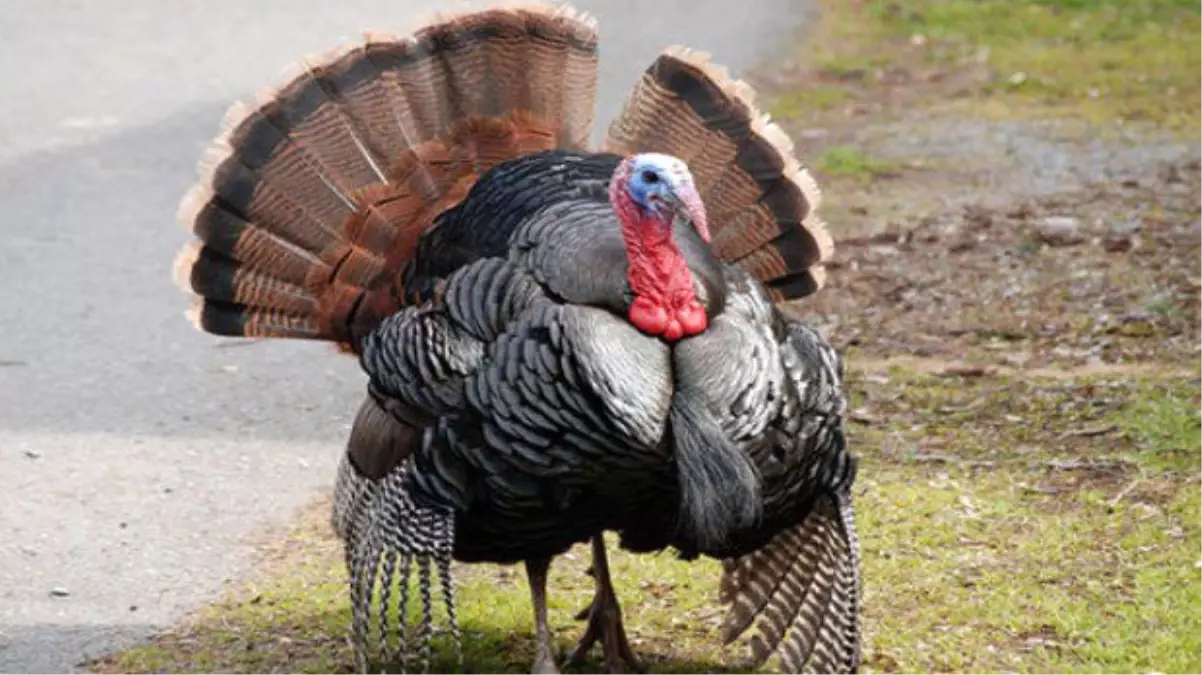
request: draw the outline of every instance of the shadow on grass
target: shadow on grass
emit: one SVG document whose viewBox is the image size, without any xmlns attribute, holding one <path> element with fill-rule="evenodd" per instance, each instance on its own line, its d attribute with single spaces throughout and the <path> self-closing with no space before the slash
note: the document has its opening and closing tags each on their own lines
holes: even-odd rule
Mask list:
<svg viewBox="0 0 1202 675">
<path fill-rule="evenodd" d="M 458 665 L 449 651 L 444 651 L 435 656 L 430 664 L 430 673 L 439 673 L 471 675 L 514 674 L 527 674 L 534 665 L 534 655 L 532 649 L 515 659 L 503 659 L 490 655 L 483 655 L 477 658 L 465 657 L 463 665 Z M 638 653 L 646 673 L 670 675 L 699 675 L 703 674 L 730 675 L 756 674 L 756 669 L 735 667 L 706 659 L 664 658 Z M 564 649 L 559 651 L 557 662 L 564 675 L 598 675 L 605 672 L 600 649 L 597 649 L 586 662 L 580 665 L 567 665 Z M 370 675 L 400 675 L 403 671 L 398 663 L 386 666 L 376 663 L 370 671 Z M 354 675 L 355 671 L 351 664 L 342 664 L 333 672 L 339 675 Z M 419 671 L 411 660 L 409 672 Z"/>
<path fill-rule="evenodd" d="M 260 630 L 235 625 L 195 627 L 162 635 L 145 644 L 91 663 L 93 672 L 232 672 L 356 673 L 358 669 L 345 632 L 350 617 L 342 608 L 317 609 L 309 614 L 294 614 L 290 621 Z M 433 640 L 429 667 L 424 669 L 418 649 L 412 647 L 404 665 L 397 653 L 395 623 L 391 627 L 390 657 L 386 661 L 376 657 L 369 664 L 369 672 L 491 673 L 529 673 L 532 665 L 535 645 L 532 630 L 507 629 L 479 620 L 463 621 L 463 662 L 457 660 L 450 637 L 441 631 Z M 635 650 L 648 673 L 744 673 L 716 659 L 683 657 L 659 650 Z M 565 662 L 577 636 L 583 632 L 582 623 L 570 637 L 571 627 L 562 626 L 556 644 L 557 661 L 564 673 L 604 673 L 600 647 L 596 646 L 582 665 L 568 667 Z M 334 627 L 328 631 L 314 627 Z"/>
<path fill-rule="evenodd" d="M 452 641 L 443 628 L 436 628 L 429 673 L 529 673 L 533 663 L 536 643 L 532 623 L 526 630 L 520 627 L 511 630 L 499 629 L 495 621 L 473 620 L 461 624 L 464 637 L 462 664 L 456 658 Z M 746 672 L 709 655 L 681 655 L 665 641 L 650 645 L 644 644 L 643 649 L 635 648 L 636 654 L 647 673 L 731 673 Z M 605 673 L 601 644 L 594 645 L 582 664 L 569 666 L 566 662 L 585 626 L 584 622 L 577 622 L 575 626 L 564 624 L 557 626 L 555 644 L 556 661 L 563 673 Z M 404 672 L 402 661 L 395 655 L 396 641 L 391 643 L 392 657 L 386 661 L 373 660 L 371 667 L 372 672 Z M 411 648 L 407 662 L 408 670 L 422 669 L 417 648 Z M 346 662 L 342 672 L 353 672 L 353 663 Z M 715 635 L 713 639 L 716 645 L 719 638 Z"/>
</svg>

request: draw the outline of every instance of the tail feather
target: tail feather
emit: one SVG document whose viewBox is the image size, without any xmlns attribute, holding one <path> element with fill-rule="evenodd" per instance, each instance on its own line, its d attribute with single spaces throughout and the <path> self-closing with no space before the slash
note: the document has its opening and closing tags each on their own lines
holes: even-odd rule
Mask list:
<svg viewBox="0 0 1202 675">
<path fill-rule="evenodd" d="M 323 168 L 329 169 L 342 194 L 350 200 L 359 189 L 386 180 L 387 155 L 374 147 L 366 130 L 356 117 L 356 112 L 343 102 L 328 77 L 332 68 L 345 61 L 351 52 L 340 53 L 341 49 L 324 57 L 309 57 L 283 74 L 289 82 L 282 90 L 260 94 L 261 110 L 296 145 L 304 149 Z M 324 58 L 334 58 L 333 62 L 325 62 Z"/>
<path fill-rule="evenodd" d="M 302 315 L 219 300 L 197 298 L 185 314 L 190 322 L 199 329 L 215 335 L 234 337 L 279 337 L 303 339 L 324 339 L 325 332 L 317 319 L 308 314 Z"/>
<path fill-rule="evenodd" d="M 199 217 L 220 215 L 205 211 L 210 207 L 244 223 L 251 229 L 265 231 L 290 242 L 319 257 L 330 243 L 336 240 L 337 232 L 315 213 L 305 207 L 297 195 L 259 178 L 256 172 L 231 157 L 235 153 L 222 138 L 206 154 L 202 162 L 202 171 L 206 176 L 185 199 L 181 207 L 181 221 L 199 236 L 214 237 L 229 233 L 221 230 L 224 224 L 219 219 L 202 223 Z M 203 164 L 210 164 L 212 168 L 206 171 Z"/>
<path fill-rule="evenodd" d="M 402 39 L 375 33 L 367 33 L 362 44 L 345 45 L 326 54 L 323 58 L 310 61 L 310 68 L 315 80 L 319 82 L 329 97 L 341 103 L 343 113 L 352 119 L 364 142 L 373 152 L 372 156 L 383 163 L 381 168 L 387 169 L 389 159 L 420 143 L 408 106 L 396 81 L 396 74 L 379 65 L 374 55 L 375 51 Z"/>
<path fill-rule="evenodd" d="M 190 192 L 181 205 L 180 221 L 191 223 L 196 234 L 206 247 L 254 269 L 271 269 L 279 279 L 304 286 L 311 275 L 327 272 L 321 258 L 311 250 L 320 240 L 320 236 L 306 237 L 304 227 L 282 227 L 277 231 L 257 226 L 233 211 L 225 200 L 217 198 L 212 189 L 202 184 Z M 195 243 L 185 248 L 177 260 L 177 267 L 190 265 Z"/>
<path fill-rule="evenodd" d="M 234 105 L 225 123 L 232 125 L 224 144 L 219 141 L 217 147 L 228 151 L 213 175 L 214 184 L 227 177 L 224 171 L 239 165 L 248 170 L 255 181 L 267 185 L 290 200 L 315 219 L 330 236 L 337 236 L 341 224 L 355 209 L 353 195 L 356 188 L 363 186 L 361 174 L 337 163 L 327 164 L 322 161 L 322 155 L 334 157 L 335 151 L 327 147 L 332 141 L 322 138 L 319 124 L 300 116 L 317 114 L 317 101 L 310 94 L 316 87 L 306 89 L 288 85 L 278 92 L 266 92 L 260 95 L 258 108 Z M 272 94 L 282 96 L 306 96 L 301 100 L 268 99 Z M 241 171 L 233 173 L 241 178 Z"/>
<path fill-rule="evenodd" d="M 179 283 L 189 285 L 207 298 L 276 310 L 300 315 L 315 312 L 318 300 L 301 286 L 282 278 L 268 276 L 225 255 L 212 248 L 202 248 L 194 244 L 177 258 L 177 275 Z"/>
<path fill-rule="evenodd" d="M 787 135 L 756 108 L 751 87 L 729 77 L 725 70 L 710 63 L 707 56 L 678 47 L 668 48 L 647 70 L 609 131 L 604 148 L 612 152 L 655 151 L 677 155 L 689 164 L 709 215 L 713 251 L 723 260 L 740 264 L 763 282 L 777 301 L 803 297 L 819 289 L 824 281 L 823 262 L 830 258 L 834 246 L 825 226 L 815 214 L 821 196 L 811 176 L 798 163 Z"/>
<path fill-rule="evenodd" d="M 723 627 L 723 638 L 728 644 L 749 633 L 752 660 L 757 666 L 774 657 L 781 672 L 811 672 L 844 673 L 857 671 L 860 661 L 859 605 L 860 601 L 859 550 L 850 498 L 823 495 L 803 521 L 781 533 L 758 551 L 733 561 L 726 561 L 719 597 L 730 606 Z"/>
<path fill-rule="evenodd" d="M 439 18 L 407 39 L 369 33 L 364 41 L 308 60 L 292 70 L 285 85 L 262 92 L 251 105 L 236 104 L 227 114 L 220 134 L 202 161 L 202 180 L 181 205 L 181 219 L 198 237 L 204 248 L 184 250 L 177 261 L 177 278 L 201 298 L 193 313 L 201 329 L 219 334 L 328 340 L 355 347 L 358 338 L 405 300 L 399 274 L 438 214 L 458 203 L 481 173 L 497 163 L 542 149 L 583 149 L 591 125 L 595 85 L 596 35 L 592 22 L 566 8 L 534 4 Z"/>
</svg>

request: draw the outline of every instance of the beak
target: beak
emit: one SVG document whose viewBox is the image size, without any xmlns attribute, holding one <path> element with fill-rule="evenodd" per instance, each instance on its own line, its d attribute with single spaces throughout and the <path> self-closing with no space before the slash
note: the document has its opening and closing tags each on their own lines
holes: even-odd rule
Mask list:
<svg viewBox="0 0 1202 675">
<path fill-rule="evenodd" d="M 695 188 L 691 184 L 667 193 L 665 201 L 672 209 L 676 216 L 691 222 L 702 240 L 708 244 L 711 239 L 704 205 Z"/>
</svg>

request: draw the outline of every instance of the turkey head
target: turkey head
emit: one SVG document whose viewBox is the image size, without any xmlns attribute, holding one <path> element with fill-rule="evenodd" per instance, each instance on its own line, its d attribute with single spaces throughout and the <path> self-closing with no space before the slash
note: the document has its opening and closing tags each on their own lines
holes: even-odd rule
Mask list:
<svg viewBox="0 0 1202 675">
<path fill-rule="evenodd" d="M 701 333 L 707 328 L 709 321 L 706 310 L 697 297 L 692 274 L 673 234 L 675 219 L 689 221 L 704 243 L 710 241 L 704 206 L 686 164 L 676 157 L 657 153 L 644 153 L 628 157 L 619 164 L 610 183 L 609 198 L 620 222 L 628 261 L 628 282 L 632 297 L 627 310 L 627 318 L 633 326 L 646 333 L 670 342 Z"/>
</svg>

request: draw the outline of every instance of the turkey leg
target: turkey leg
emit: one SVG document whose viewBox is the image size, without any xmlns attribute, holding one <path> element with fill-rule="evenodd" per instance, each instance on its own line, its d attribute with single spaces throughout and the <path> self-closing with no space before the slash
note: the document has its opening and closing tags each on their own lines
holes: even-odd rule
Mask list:
<svg viewBox="0 0 1202 675">
<path fill-rule="evenodd" d="M 598 534 L 592 538 L 593 561 L 591 570 L 596 582 L 596 591 L 592 602 L 584 612 L 588 619 L 588 627 L 568 661 L 569 665 L 578 666 L 583 663 L 584 656 L 596 641 L 601 640 L 607 673 L 642 672 L 643 668 L 631 649 L 624 630 L 619 603 L 611 582 L 603 534 Z"/>
<path fill-rule="evenodd" d="M 532 674 L 559 674 L 551 646 L 551 638 L 547 620 L 547 609 L 546 586 L 547 576 L 550 564 L 550 558 L 540 558 L 524 562 L 531 591 L 532 603 L 534 607 L 537 641 L 535 659 Z"/>
</svg>

